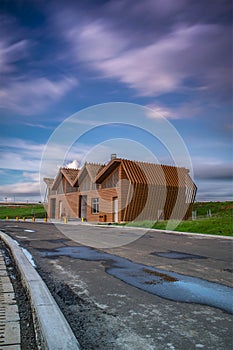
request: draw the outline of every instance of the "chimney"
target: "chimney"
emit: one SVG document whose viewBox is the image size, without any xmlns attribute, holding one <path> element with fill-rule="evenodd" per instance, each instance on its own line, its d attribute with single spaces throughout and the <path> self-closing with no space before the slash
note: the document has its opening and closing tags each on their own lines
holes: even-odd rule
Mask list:
<svg viewBox="0 0 233 350">
<path fill-rule="evenodd" d="M 116 153 L 112 153 L 114 154 L 111 154 L 111 160 L 118 158 L 117 157 Z"/>
</svg>

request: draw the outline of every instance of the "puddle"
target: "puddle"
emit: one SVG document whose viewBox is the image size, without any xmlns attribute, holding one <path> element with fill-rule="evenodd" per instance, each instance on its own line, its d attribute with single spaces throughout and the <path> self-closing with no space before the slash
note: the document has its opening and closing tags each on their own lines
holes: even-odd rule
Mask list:
<svg viewBox="0 0 233 350">
<path fill-rule="evenodd" d="M 168 258 L 173 259 L 206 259 L 206 257 L 198 255 L 191 254 L 182 252 L 174 251 L 170 251 L 166 252 L 154 252 L 149 254 L 152 255 L 156 255 L 156 256 Z"/>
<path fill-rule="evenodd" d="M 22 250 L 32 266 L 36 268 L 37 267 L 34 261 L 32 256 L 29 251 L 22 247 L 21 248 Z"/>
<path fill-rule="evenodd" d="M 32 233 L 37 232 L 34 230 L 26 229 L 22 230 L 25 232 Z"/>
<path fill-rule="evenodd" d="M 226 286 L 201 279 L 170 272 L 141 264 L 135 263 L 127 259 L 106 253 L 88 247 L 66 246 L 51 250 L 39 249 L 43 257 L 48 258 L 63 256 L 67 256 L 72 258 L 90 261 L 102 261 L 105 267 L 105 271 L 109 274 L 125 282 L 126 283 L 150 293 L 170 300 L 182 302 L 204 304 L 225 310 L 226 312 L 233 313 L 232 293 L 233 289 Z"/>
</svg>

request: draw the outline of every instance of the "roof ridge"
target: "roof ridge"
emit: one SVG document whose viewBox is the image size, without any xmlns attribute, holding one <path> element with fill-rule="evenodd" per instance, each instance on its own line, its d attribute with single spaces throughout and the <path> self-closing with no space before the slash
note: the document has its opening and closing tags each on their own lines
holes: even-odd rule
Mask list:
<svg viewBox="0 0 233 350">
<path fill-rule="evenodd" d="M 71 168 L 67 167 L 63 167 L 60 169 L 71 170 L 81 170 L 78 168 Z"/>
<path fill-rule="evenodd" d="M 138 164 L 152 165 L 156 166 L 169 167 L 181 169 L 187 169 L 183 166 L 169 165 L 170 164 L 156 163 L 150 162 L 137 160 L 123 159 L 121 160 L 131 162 Z"/>
<path fill-rule="evenodd" d="M 84 162 L 86 163 L 82 166 L 88 165 L 92 165 L 105 166 L 103 163 L 87 162 Z"/>
</svg>

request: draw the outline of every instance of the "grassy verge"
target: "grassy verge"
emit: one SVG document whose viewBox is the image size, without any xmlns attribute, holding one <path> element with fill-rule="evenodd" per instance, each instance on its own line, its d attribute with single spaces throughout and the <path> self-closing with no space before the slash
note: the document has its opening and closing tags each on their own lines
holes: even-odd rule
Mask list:
<svg viewBox="0 0 233 350">
<path fill-rule="evenodd" d="M 7 217 L 10 219 L 15 219 L 17 216 L 21 218 L 25 217 L 26 218 L 31 218 L 35 216 L 37 218 L 44 218 L 45 216 L 45 210 L 43 205 L 41 204 L 18 204 L 16 205 L 12 205 L 0 206 L 0 219 L 4 219 Z"/>
<path fill-rule="evenodd" d="M 191 220 L 183 221 L 176 227 L 175 231 L 188 232 L 208 234 L 216 235 L 233 236 L 233 202 L 198 202 L 200 203 L 195 203 L 194 208 L 197 216 L 195 220 Z M 124 225 L 130 226 L 150 228 L 159 229 L 166 229 L 168 221 L 158 221 L 160 222 L 146 221 L 147 220 L 139 222 L 131 222 Z M 207 213 L 210 209 L 211 213 L 211 217 L 207 217 Z"/>
</svg>

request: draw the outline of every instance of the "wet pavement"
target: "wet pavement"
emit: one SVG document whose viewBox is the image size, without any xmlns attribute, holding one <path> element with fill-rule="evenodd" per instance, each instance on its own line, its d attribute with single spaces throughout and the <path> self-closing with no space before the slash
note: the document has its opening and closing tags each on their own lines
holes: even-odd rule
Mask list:
<svg viewBox="0 0 233 350">
<path fill-rule="evenodd" d="M 135 263 L 127 259 L 99 251 L 95 249 L 87 247 L 64 246 L 53 250 L 39 249 L 42 257 L 48 258 L 66 256 L 71 258 L 89 261 L 99 261 L 103 262 L 107 273 L 133 286 L 155 295 L 171 300 L 182 302 L 203 304 L 216 307 L 233 314 L 233 289 L 220 284 L 209 282 L 205 280 L 187 276 L 164 270 L 158 269 L 144 265 Z"/>
<path fill-rule="evenodd" d="M 219 238 L 214 239 L 174 235 L 150 231 L 144 236 L 131 244 L 116 248 L 100 250 L 82 246 L 59 232 L 53 225 L 18 223 L 16 228 L 7 223 L 1 227 L 31 253 L 37 265 L 37 269 L 46 282 L 70 323 L 81 344 L 83 349 L 120 350 L 139 350 L 144 349 L 155 350 L 175 349 L 179 350 L 194 349 L 232 349 L 232 317 L 231 313 L 232 287 L 232 241 Z M 85 226 L 78 226 L 76 234 L 85 236 Z M 111 233 L 117 234 L 116 228 Z M 180 303 L 179 298 L 184 299 Z"/>
<path fill-rule="evenodd" d="M 207 258 L 199 255 L 190 254 L 182 252 L 174 251 L 170 251 L 166 252 L 153 252 L 149 254 L 154 255 L 161 257 L 163 257 L 171 259 L 183 259 L 181 260 L 190 259 L 205 259 Z"/>
</svg>

